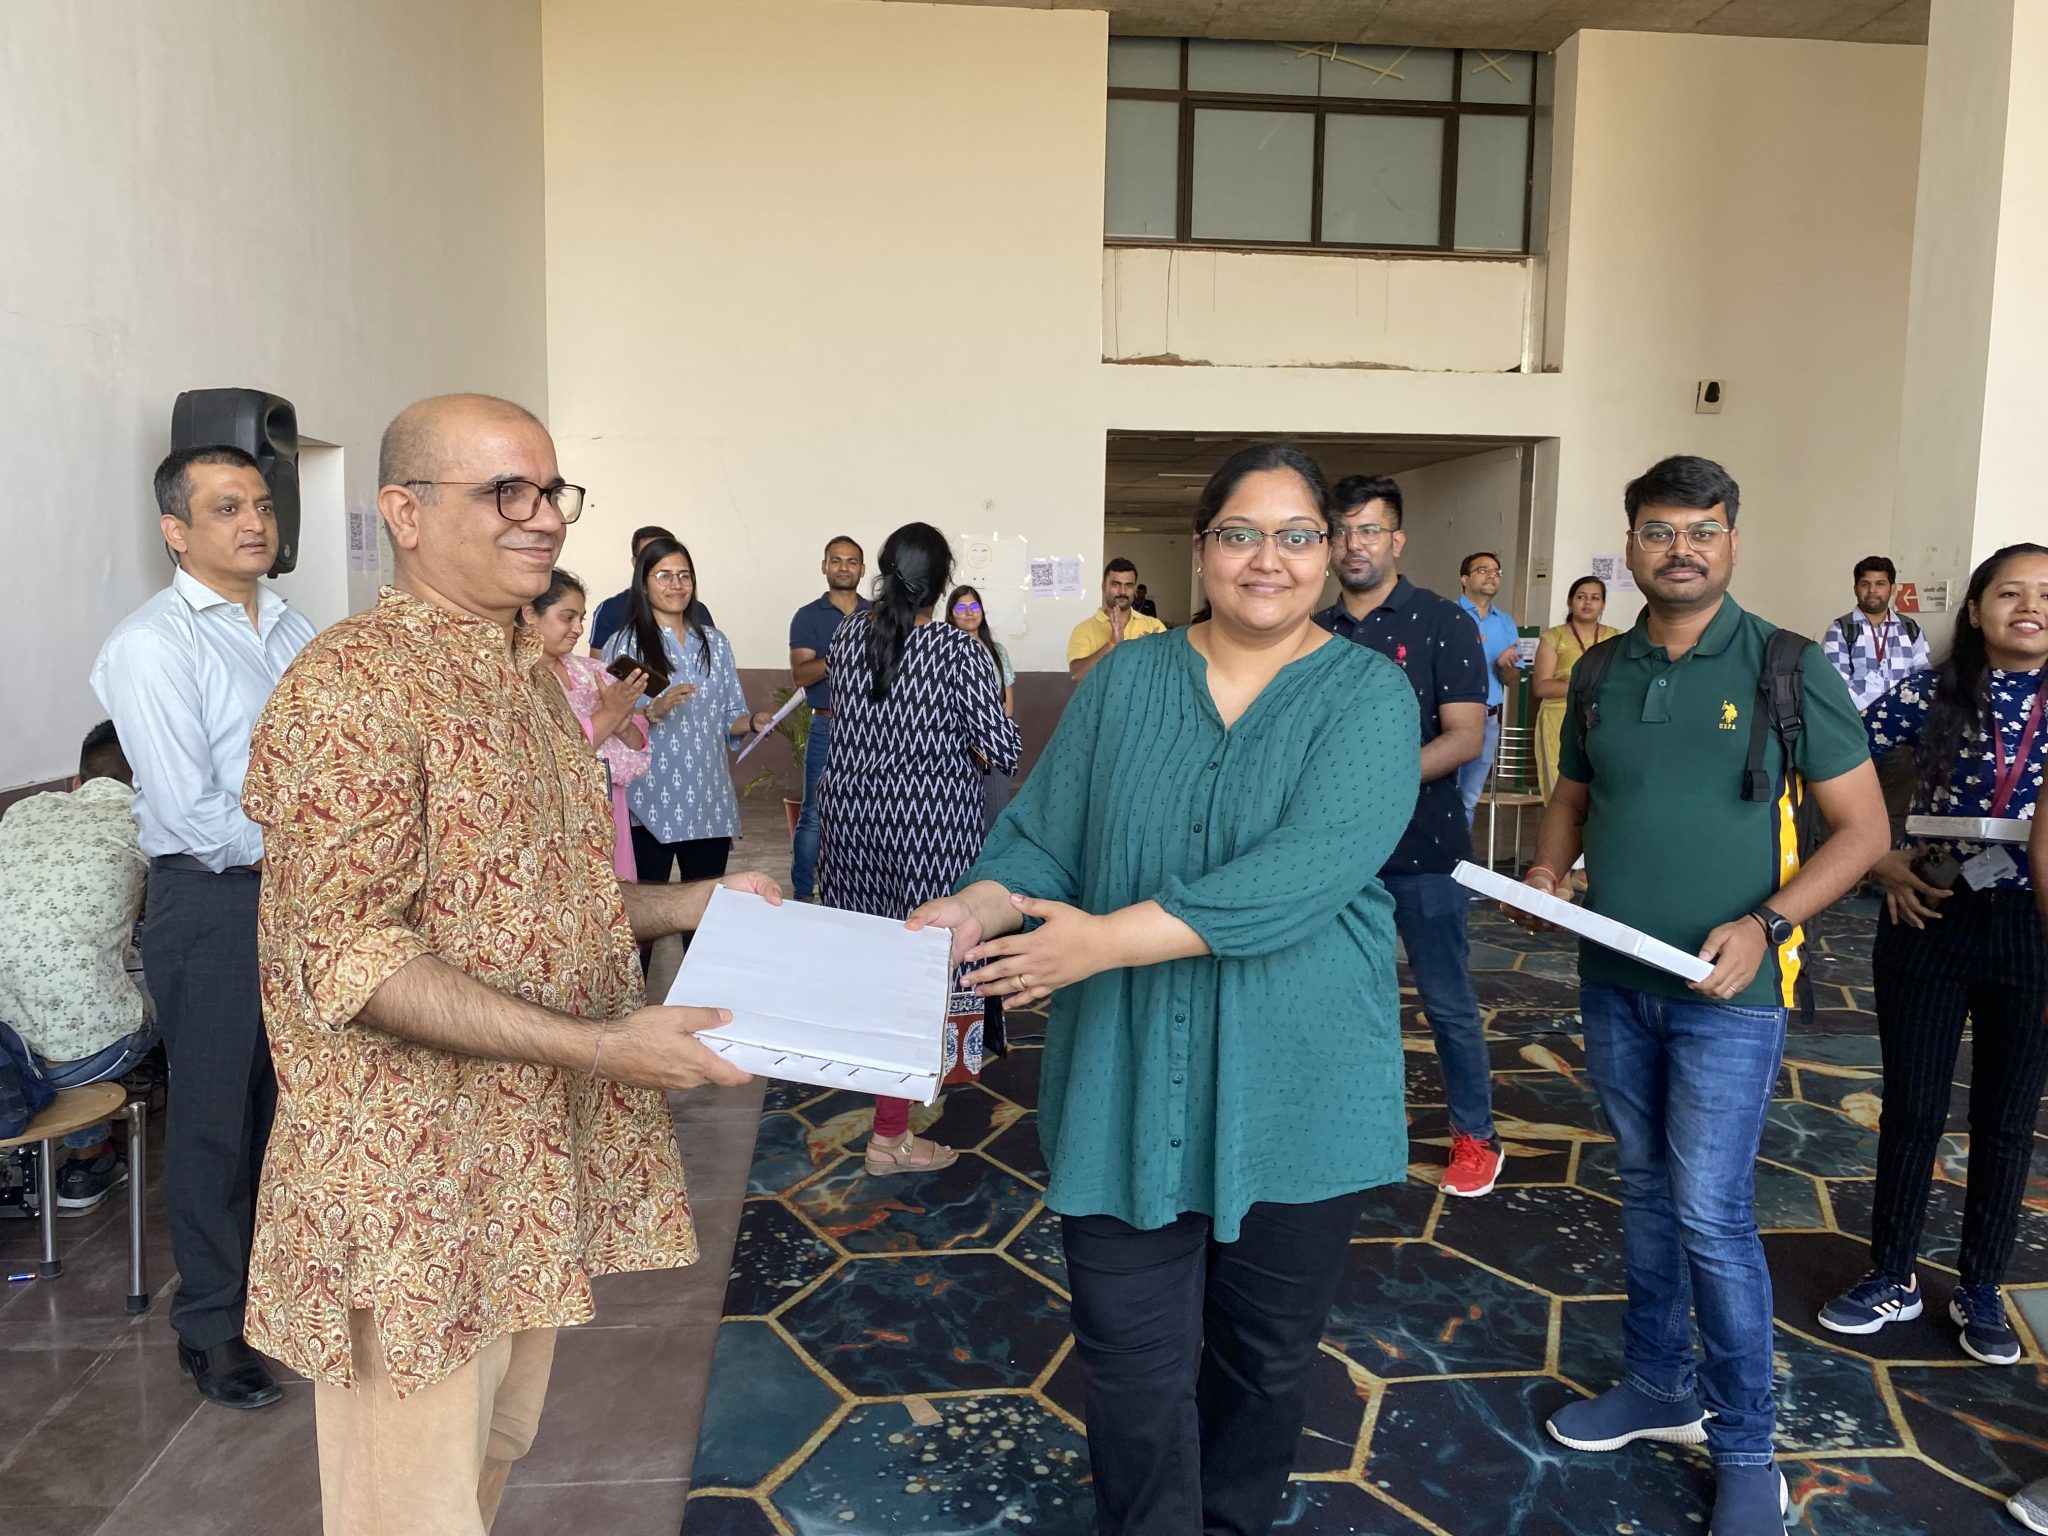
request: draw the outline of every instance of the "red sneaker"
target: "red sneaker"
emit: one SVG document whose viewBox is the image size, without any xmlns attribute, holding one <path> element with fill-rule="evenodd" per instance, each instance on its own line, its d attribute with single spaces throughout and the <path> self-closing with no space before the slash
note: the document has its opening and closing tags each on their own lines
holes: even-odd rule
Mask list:
<svg viewBox="0 0 2048 1536">
<path fill-rule="evenodd" d="M 1441 1188 L 1448 1194 L 1463 1197 L 1482 1197 L 1492 1191 L 1497 1181 L 1503 1154 L 1486 1142 L 1461 1133 L 1455 1133 L 1447 1169 L 1441 1179 Z"/>
</svg>

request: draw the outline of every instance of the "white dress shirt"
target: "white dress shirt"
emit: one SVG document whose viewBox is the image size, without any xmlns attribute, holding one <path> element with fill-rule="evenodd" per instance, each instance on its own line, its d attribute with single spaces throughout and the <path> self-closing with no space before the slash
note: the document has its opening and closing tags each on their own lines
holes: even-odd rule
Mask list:
<svg viewBox="0 0 2048 1536">
<path fill-rule="evenodd" d="M 145 999 L 124 966 L 131 936 L 143 899 L 147 864 L 139 850 L 128 788 L 114 779 L 93 778 L 74 791 L 37 794 L 14 804 L 0 821 L 0 1020 L 14 1026 L 32 1050 L 49 1062 L 69 1062 L 93 1055 L 139 1031 L 146 1021 Z"/>
<path fill-rule="evenodd" d="M 314 626 L 267 586 L 259 588 L 259 622 L 252 628 L 246 610 L 180 570 L 171 585 L 116 626 L 94 664 L 90 684 L 111 716 L 135 776 L 133 811 L 145 856 L 190 855 L 215 872 L 259 862 L 263 854 L 261 831 L 242 811 L 241 796 L 254 724 L 284 670 L 315 634 Z"/>
</svg>

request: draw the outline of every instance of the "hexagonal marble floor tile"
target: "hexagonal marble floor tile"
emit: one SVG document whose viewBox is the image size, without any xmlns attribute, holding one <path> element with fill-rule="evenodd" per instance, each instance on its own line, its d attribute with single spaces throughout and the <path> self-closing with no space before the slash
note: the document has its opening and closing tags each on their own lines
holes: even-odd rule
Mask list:
<svg viewBox="0 0 2048 1536">
<path fill-rule="evenodd" d="M 859 1160 L 849 1158 L 788 1198 L 821 1231 L 856 1254 L 925 1252 L 996 1247 L 1020 1225 L 1038 1199 L 1038 1191 L 1011 1173 L 970 1151 L 947 1168 L 919 1174 L 869 1175 Z"/>
<path fill-rule="evenodd" d="M 1620 1293 L 1624 1286 L 1619 1209 L 1613 1203 L 1574 1187 L 1499 1188 L 1483 1198 L 1447 1200 L 1434 1232 L 1436 1242 L 1562 1297 Z"/>
<path fill-rule="evenodd" d="M 1551 1302 L 1547 1296 L 1492 1273 L 1431 1243 L 1351 1244 L 1345 1279 L 1325 1330 L 1325 1339 L 1373 1374 L 1384 1378 L 1491 1371 L 1541 1370 L 1544 1363 Z"/>
<path fill-rule="evenodd" d="M 842 1396 L 766 1322 L 727 1321 L 718 1331 L 712 1370 L 713 1382 L 746 1383 L 746 1391 L 713 1391 L 708 1395 L 692 1475 L 695 1487 L 746 1488 L 758 1483 L 799 1449 L 842 1404 Z"/>
<path fill-rule="evenodd" d="M 743 1205 L 724 1306 L 727 1317 L 758 1316 L 770 1313 L 841 1260 L 839 1254 L 780 1200 L 755 1198 Z"/>
<path fill-rule="evenodd" d="M 993 1394 L 942 1400 L 939 1425 L 917 1426 L 900 1403 L 863 1404 L 855 1408 L 772 1495 L 775 1506 L 798 1532 L 916 1530 L 930 1536 L 977 1536 L 999 1531 L 1086 1532 L 1093 1520 L 1085 1444 L 1064 1422 L 1030 1395 Z"/>
<path fill-rule="evenodd" d="M 780 1316 L 814 1360 L 855 1395 L 865 1397 L 1028 1386 L 1048 1365 L 1069 1331 L 1068 1306 L 1052 1291 L 995 1253 L 855 1258 Z"/>
</svg>

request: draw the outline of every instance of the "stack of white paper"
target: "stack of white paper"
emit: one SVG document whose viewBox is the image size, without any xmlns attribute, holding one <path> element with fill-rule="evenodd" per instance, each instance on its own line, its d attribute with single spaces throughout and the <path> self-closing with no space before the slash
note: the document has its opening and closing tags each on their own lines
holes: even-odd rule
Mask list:
<svg viewBox="0 0 2048 1536">
<path fill-rule="evenodd" d="M 706 1046 L 753 1074 L 927 1102 L 936 1097 L 943 1070 L 946 1021 L 951 995 L 950 933 L 935 928 L 912 933 L 897 921 L 791 902 L 776 907 L 759 897 L 721 887 L 715 891 L 666 1000 L 671 1005 L 725 1008 L 733 1013 L 731 1022 L 696 1036 Z"/>
<path fill-rule="evenodd" d="M 1461 861 L 1452 873 L 1457 882 L 1620 953 L 1692 982 L 1710 975 L 1713 968 L 1698 957 L 1633 928 L 1468 861 Z"/>
<path fill-rule="evenodd" d="M 1929 838 L 2024 844 L 2028 841 L 2033 823 L 2026 819 L 1928 816 L 1908 816 L 1905 829 L 1910 835 Z"/>
</svg>

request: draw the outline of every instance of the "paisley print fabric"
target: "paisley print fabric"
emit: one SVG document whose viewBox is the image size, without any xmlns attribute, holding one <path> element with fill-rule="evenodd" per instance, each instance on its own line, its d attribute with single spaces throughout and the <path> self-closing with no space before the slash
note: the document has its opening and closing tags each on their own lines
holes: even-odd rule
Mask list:
<svg viewBox="0 0 2048 1536">
<path fill-rule="evenodd" d="M 266 862 L 258 935 L 262 990 L 280 1097 L 258 1202 L 245 1331 L 251 1343 L 315 1380 L 353 1386 L 348 1309 L 373 1311 L 386 1369 L 401 1396 L 441 1379 L 503 1334 L 588 1321 L 591 1275 L 686 1265 L 697 1254 L 670 1117 L 662 1095 L 551 1068 L 449 1055 L 352 1022 L 379 985 L 413 957 L 431 954 L 489 986 L 594 1023 L 640 1006 L 643 987 L 612 861 L 611 819 L 604 773 L 531 633 L 519 632 L 510 655 L 500 628 L 385 589 L 377 606 L 321 633 L 283 678 L 255 730 L 243 804 L 263 830 Z"/>
</svg>

